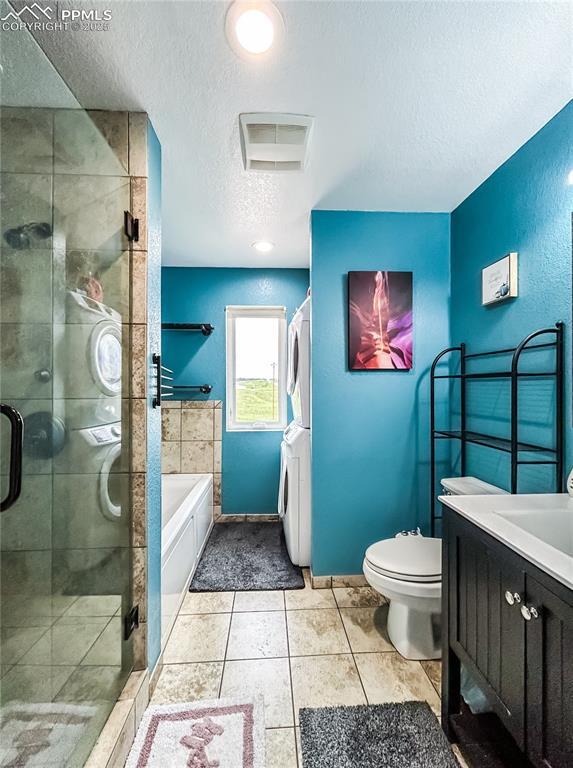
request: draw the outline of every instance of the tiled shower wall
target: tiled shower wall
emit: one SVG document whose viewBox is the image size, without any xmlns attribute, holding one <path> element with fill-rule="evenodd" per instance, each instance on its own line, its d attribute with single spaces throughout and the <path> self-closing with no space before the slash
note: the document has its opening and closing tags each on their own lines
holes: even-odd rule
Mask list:
<svg viewBox="0 0 573 768">
<path fill-rule="evenodd" d="M 208 401 L 163 401 L 162 406 L 162 473 L 213 473 L 214 493 L 214 517 L 219 517 L 221 513 L 222 497 L 221 477 L 222 467 L 222 401 L 214 400 Z"/>
</svg>

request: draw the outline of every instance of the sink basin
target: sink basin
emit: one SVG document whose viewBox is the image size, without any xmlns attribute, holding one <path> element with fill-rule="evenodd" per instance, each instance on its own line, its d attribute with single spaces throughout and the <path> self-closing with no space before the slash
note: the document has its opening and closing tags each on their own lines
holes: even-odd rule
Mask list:
<svg viewBox="0 0 573 768">
<path fill-rule="evenodd" d="M 566 507 L 547 509 L 533 509 L 521 508 L 513 510 L 497 511 L 494 513 L 504 519 L 511 524 L 525 531 L 541 541 L 568 555 L 573 557 L 573 504 Z"/>
<path fill-rule="evenodd" d="M 573 499 L 566 494 L 551 494 L 523 495 L 462 496 L 440 496 L 439 500 L 514 550 L 547 573 L 573 590 Z"/>
</svg>

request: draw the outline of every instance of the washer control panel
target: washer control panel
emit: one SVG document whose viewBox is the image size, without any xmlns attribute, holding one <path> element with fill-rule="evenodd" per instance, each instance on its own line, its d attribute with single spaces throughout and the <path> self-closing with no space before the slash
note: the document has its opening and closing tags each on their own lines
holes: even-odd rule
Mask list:
<svg viewBox="0 0 573 768">
<path fill-rule="evenodd" d="M 82 433 L 85 439 L 90 445 L 97 446 L 103 446 L 119 442 L 121 438 L 121 426 L 120 422 L 115 424 L 111 424 L 92 427 L 81 430 Z"/>
</svg>

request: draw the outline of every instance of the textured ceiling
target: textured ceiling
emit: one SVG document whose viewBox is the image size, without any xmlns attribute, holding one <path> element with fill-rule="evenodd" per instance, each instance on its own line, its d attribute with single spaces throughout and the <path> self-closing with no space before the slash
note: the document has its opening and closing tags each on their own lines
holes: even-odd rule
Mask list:
<svg viewBox="0 0 573 768">
<path fill-rule="evenodd" d="M 84 107 L 144 110 L 149 113 L 163 147 L 163 258 L 165 264 L 227 266 L 305 266 L 309 255 L 309 211 L 314 208 L 412 211 L 450 211 L 571 99 L 572 38 L 571 3 L 493 2 L 278 2 L 287 27 L 283 46 L 258 62 L 242 61 L 230 50 L 224 35 L 225 2 L 158 1 L 110 2 L 114 14 L 111 32 L 44 35 L 41 43 Z M 308 113 L 316 118 L 306 173 L 276 175 L 248 173 L 242 169 L 237 116 L 245 110 Z M 256 239 L 270 239 L 277 244 L 271 255 L 257 255 L 249 246 Z"/>
</svg>

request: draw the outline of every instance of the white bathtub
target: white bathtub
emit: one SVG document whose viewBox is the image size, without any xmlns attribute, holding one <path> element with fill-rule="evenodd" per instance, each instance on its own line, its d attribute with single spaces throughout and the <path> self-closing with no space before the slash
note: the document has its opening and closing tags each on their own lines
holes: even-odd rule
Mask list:
<svg viewBox="0 0 573 768">
<path fill-rule="evenodd" d="M 162 503 L 162 567 L 161 571 L 162 613 L 162 647 L 164 647 L 213 524 L 213 489 L 212 474 L 163 474 L 161 495 Z"/>
</svg>

